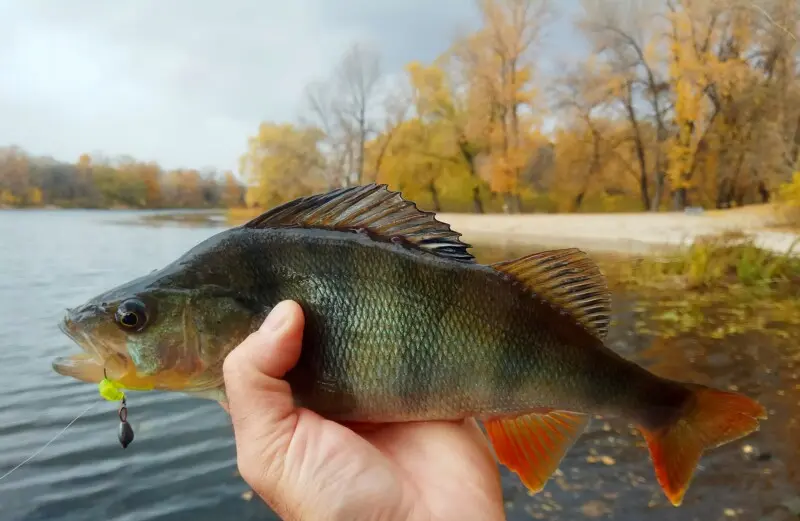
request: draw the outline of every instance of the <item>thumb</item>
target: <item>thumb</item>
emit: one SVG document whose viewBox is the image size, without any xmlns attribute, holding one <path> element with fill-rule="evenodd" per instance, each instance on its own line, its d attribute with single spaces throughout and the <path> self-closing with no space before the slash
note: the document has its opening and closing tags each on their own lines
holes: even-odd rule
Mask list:
<svg viewBox="0 0 800 521">
<path fill-rule="evenodd" d="M 293 413 L 295 408 L 289 384 L 281 379 L 297 362 L 301 351 L 304 320 L 301 306 L 292 301 L 283 301 L 274 307 L 260 328 L 249 336 L 225 358 L 223 369 L 229 411 L 232 420 L 240 471 L 245 480 L 263 480 L 268 469 L 279 470 L 283 465 L 283 454 L 293 433 L 296 419 Z"/>
</svg>

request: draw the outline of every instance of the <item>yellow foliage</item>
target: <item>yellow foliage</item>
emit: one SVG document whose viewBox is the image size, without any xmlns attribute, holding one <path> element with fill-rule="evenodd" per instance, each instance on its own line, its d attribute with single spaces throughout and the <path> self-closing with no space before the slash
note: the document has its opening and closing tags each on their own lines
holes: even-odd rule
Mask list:
<svg viewBox="0 0 800 521">
<path fill-rule="evenodd" d="M 0 190 L 0 204 L 11 206 L 15 206 L 18 202 L 18 198 L 9 190 Z"/>
<path fill-rule="evenodd" d="M 380 176 L 377 182 L 386 183 L 391 187 L 418 201 L 420 206 L 441 209 L 442 198 L 452 195 L 454 186 L 462 185 L 468 182 L 469 172 L 467 167 L 459 153 L 456 140 L 447 123 L 442 121 L 427 123 L 418 118 L 413 118 L 401 124 L 395 131 L 395 135 L 385 154 Z"/>
<path fill-rule="evenodd" d="M 792 206 L 800 207 L 800 170 L 793 173 L 792 182 L 781 185 L 779 192 L 781 200 Z"/>
<path fill-rule="evenodd" d="M 249 181 L 246 199 L 249 206 L 258 205 L 262 207 L 270 207 L 294 198 L 323 189 L 326 183 L 323 177 L 324 159 L 318 147 L 324 136 L 320 130 L 315 128 L 300 128 L 290 124 L 261 123 L 257 134 L 249 139 L 249 151 L 242 158 L 242 170 Z"/>
<path fill-rule="evenodd" d="M 28 204 L 35 206 L 39 206 L 42 204 L 43 198 L 42 190 L 38 187 L 34 187 L 29 190 L 27 197 Z"/>
<path fill-rule="evenodd" d="M 782 184 L 779 188 L 779 198 L 787 224 L 794 226 L 800 225 L 800 171 L 795 171 L 791 182 Z"/>
</svg>

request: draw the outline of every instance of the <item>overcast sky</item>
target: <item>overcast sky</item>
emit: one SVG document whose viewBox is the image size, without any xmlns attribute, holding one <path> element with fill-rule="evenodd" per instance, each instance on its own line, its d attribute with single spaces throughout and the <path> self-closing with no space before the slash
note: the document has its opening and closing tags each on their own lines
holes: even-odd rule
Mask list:
<svg viewBox="0 0 800 521">
<path fill-rule="evenodd" d="M 430 61 L 447 48 L 457 30 L 476 26 L 477 18 L 472 0 L 143 0 L 120 2 L 104 0 L 0 0 L 0 146 L 15 144 L 35 154 L 73 161 L 83 152 L 102 152 L 110 156 L 128 154 L 142 160 L 155 160 L 168 168 L 179 167 L 237 169 L 238 159 L 261 120 L 293 120 L 303 107 L 303 87 L 312 80 L 325 77 L 351 42 L 373 44 L 381 54 L 385 71 L 397 72 L 410 60 Z M 551 69 L 563 60 L 580 52 L 582 43 L 571 28 L 568 16 L 577 9 L 577 0 L 561 0 L 562 20 L 549 31 L 543 50 L 543 65 Z"/>
</svg>

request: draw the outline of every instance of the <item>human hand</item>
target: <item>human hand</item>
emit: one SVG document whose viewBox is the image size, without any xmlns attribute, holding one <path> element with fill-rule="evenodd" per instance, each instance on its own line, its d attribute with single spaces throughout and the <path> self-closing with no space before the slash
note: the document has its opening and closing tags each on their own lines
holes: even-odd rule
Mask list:
<svg viewBox="0 0 800 521">
<path fill-rule="evenodd" d="M 483 434 L 474 421 L 386 424 L 350 428 L 326 419 L 309 410 L 294 407 L 289 384 L 281 379 L 297 362 L 301 348 L 304 319 L 301 307 L 293 301 L 285 301 L 276 306 L 260 328 L 230 353 L 223 364 L 228 403 L 222 405 L 231 415 L 236 443 L 237 463 L 241 476 L 280 517 L 287 521 L 360 520 L 464 520 L 487 521 L 505 519 L 498 469 Z"/>
</svg>

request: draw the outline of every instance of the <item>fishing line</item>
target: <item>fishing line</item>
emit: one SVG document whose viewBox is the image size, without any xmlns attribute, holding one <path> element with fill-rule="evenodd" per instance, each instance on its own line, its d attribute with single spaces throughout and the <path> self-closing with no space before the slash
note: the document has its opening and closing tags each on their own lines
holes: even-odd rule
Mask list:
<svg viewBox="0 0 800 521">
<path fill-rule="evenodd" d="M 31 460 L 43 451 L 58 438 L 72 425 L 80 418 L 101 402 L 95 401 L 70 422 L 58 433 L 42 447 L 6 473 L 0 477 L 0 480 L 2 480 Z"/>
</svg>

